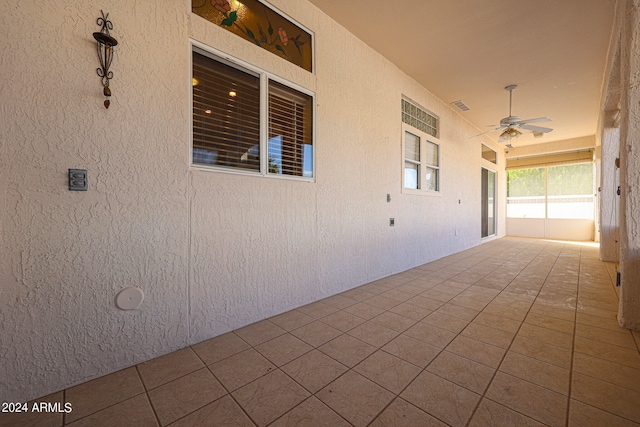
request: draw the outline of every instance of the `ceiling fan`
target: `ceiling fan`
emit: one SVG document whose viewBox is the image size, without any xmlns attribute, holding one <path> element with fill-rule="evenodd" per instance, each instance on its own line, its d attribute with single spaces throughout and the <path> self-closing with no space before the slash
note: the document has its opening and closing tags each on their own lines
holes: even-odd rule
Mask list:
<svg viewBox="0 0 640 427">
<path fill-rule="evenodd" d="M 542 136 L 543 133 L 551 132 L 554 129 L 538 126 L 532 126 L 531 123 L 535 123 L 551 121 L 551 119 L 544 117 L 522 120 L 521 117 L 512 115 L 512 92 L 516 89 L 517 85 L 509 85 L 504 88 L 509 92 L 510 101 L 509 110 L 509 116 L 501 119 L 499 125 L 489 125 L 496 128 L 474 136 L 472 138 L 496 131 L 497 130 L 504 129 L 502 133 L 500 134 L 498 142 L 508 142 L 513 138 L 519 137 L 522 133 L 519 129 L 529 130 L 533 132 L 535 136 Z"/>
</svg>

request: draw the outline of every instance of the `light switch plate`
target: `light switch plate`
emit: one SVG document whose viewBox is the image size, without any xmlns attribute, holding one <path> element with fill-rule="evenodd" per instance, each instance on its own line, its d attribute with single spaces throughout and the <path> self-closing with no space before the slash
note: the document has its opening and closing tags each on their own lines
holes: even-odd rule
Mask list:
<svg viewBox="0 0 640 427">
<path fill-rule="evenodd" d="M 83 169 L 69 169 L 69 190 L 74 191 L 87 191 L 88 185 L 87 170 Z"/>
</svg>

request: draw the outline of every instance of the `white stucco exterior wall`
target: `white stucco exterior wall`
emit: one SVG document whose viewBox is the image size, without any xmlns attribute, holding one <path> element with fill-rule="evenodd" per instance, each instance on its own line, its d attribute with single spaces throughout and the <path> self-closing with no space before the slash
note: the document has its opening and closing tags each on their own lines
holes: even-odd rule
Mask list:
<svg viewBox="0 0 640 427">
<path fill-rule="evenodd" d="M 305 71 L 190 13 L 190 1 L 141 1 L 6 0 L 0 3 L 0 27 L 5 35 L 0 44 L 0 340 L 0 401 L 31 399 L 158 356 L 295 307 L 481 243 L 480 204 L 481 141 L 498 152 L 498 236 L 504 235 L 505 190 L 504 151 L 490 140 L 468 140 L 477 131 L 456 112 L 305 0 L 274 0 L 272 4 L 315 33 L 316 74 Z M 189 167 L 190 143 L 190 38 L 316 92 L 315 183 L 203 171 Z M 441 193 L 435 197 L 401 194 L 402 169 L 400 99 L 404 94 L 441 118 Z M 118 44 L 113 65 L 111 108 L 103 108 L 93 33 L 101 9 L 108 12 Z M 120 312 L 113 303 L 117 292 L 128 286 L 139 286 L 146 294 L 140 309 Z M 89 191 L 73 193 L 66 188 L 68 168 L 88 169 Z M 389 228 L 389 218 L 394 216 L 396 225 Z"/>
<path fill-rule="evenodd" d="M 619 262 L 620 242 L 620 230 L 619 226 L 620 208 L 620 198 L 617 193 L 619 182 L 619 168 L 616 167 L 616 161 L 619 157 L 620 139 L 620 129 L 617 127 L 606 127 L 603 132 L 602 140 L 601 161 L 601 180 L 599 186 L 600 224 L 600 259 L 604 261 L 613 262 Z"/>
<path fill-rule="evenodd" d="M 640 0 L 629 0 L 623 3 L 624 9 L 621 38 L 621 65 L 622 99 L 621 103 L 622 113 L 620 140 L 620 151 L 621 167 L 620 171 L 621 189 L 621 242 L 620 249 L 621 287 L 618 320 L 621 325 L 628 328 L 640 330 L 640 165 Z"/>
</svg>

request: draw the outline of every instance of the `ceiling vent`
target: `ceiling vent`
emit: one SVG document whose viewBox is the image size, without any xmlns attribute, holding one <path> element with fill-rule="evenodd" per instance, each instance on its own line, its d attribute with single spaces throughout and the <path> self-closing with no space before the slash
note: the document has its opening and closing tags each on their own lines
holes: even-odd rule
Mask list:
<svg viewBox="0 0 640 427">
<path fill-rule="evenodd" d="M 471 109 L 460 100 L 457 100 L 459 101 L 455 101 L 451 103 L 462 111 L 467 111 Z"/>
</svg>

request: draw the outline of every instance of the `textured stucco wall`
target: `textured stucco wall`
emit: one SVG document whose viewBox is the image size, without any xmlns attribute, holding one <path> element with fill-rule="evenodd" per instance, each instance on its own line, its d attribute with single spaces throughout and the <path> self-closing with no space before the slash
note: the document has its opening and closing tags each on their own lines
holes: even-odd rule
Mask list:
<svg viewBox="0 0 640 427">
<path fill-rule="evenodd" d="M 480 141 L 466 138 L 478 132 L 448 106 L 304 0 L 277 0 L 272 4 L 316 33 L 316 74 L 310 74 L 190 13 L 190 1 L 141 1 L 6 0 L 0 3 L 0 76 L 0 361 L 0 401 L 30 399 L 138 363 L 286 310 L 480 243 Z M 206 44 L 316 92 L 316 182 L 311 183 L 202 171 L 189 168 L 190 39 Z M 441 195 L 431 197 L 402 194 L 400 98 L 403 93 L 433 112 L 441 119 Z M 93 37 L 100 8 L 110 14 L 118 44 L 114 61 L 111 108 L 103 108 Z M 140 309 L 124 312 L 114 306 L 114 296 L 126 286 L 138 286 L 147 294 Z M 482 142 L 498 151 L 498 235 L 504 235 L 505 181 L 503 150 L 488 139 Z M 88 168 L 89 192 L 68 192 L 66 175 L 69 168 Z M 388 226 L 390 216 L 396 219 L 395 227 Z"/>
<path fill-rule="evenodd" d="M 640 165 L 640 0 L 629 0 L 624 3 L 624 10 L 621 37 L 621 53 L 622 109 L 620 158 L 621 162 L 620 176 L 621 182 L 621 253 L 620 257 L 621 281 L 620 306 L 618 316 L 620 324 L 625 327 L 640 330 Z"/>
<path fill-rule="evenodd" d="M 620 198 L 617 193 L 619 182 L 619 170 L 616 166 L 616 159 L 619 158 L 620 138 L 620 129 L 616 127 L 609 127 L 604 129 L 602 140 L 601 173 L 601 179 L 599 195 L 600 215 L 600 259 L 604 261 L 613 262 L 619 262 L 620 240 L 619 217 L 620 213 Z"/>
</svg>

